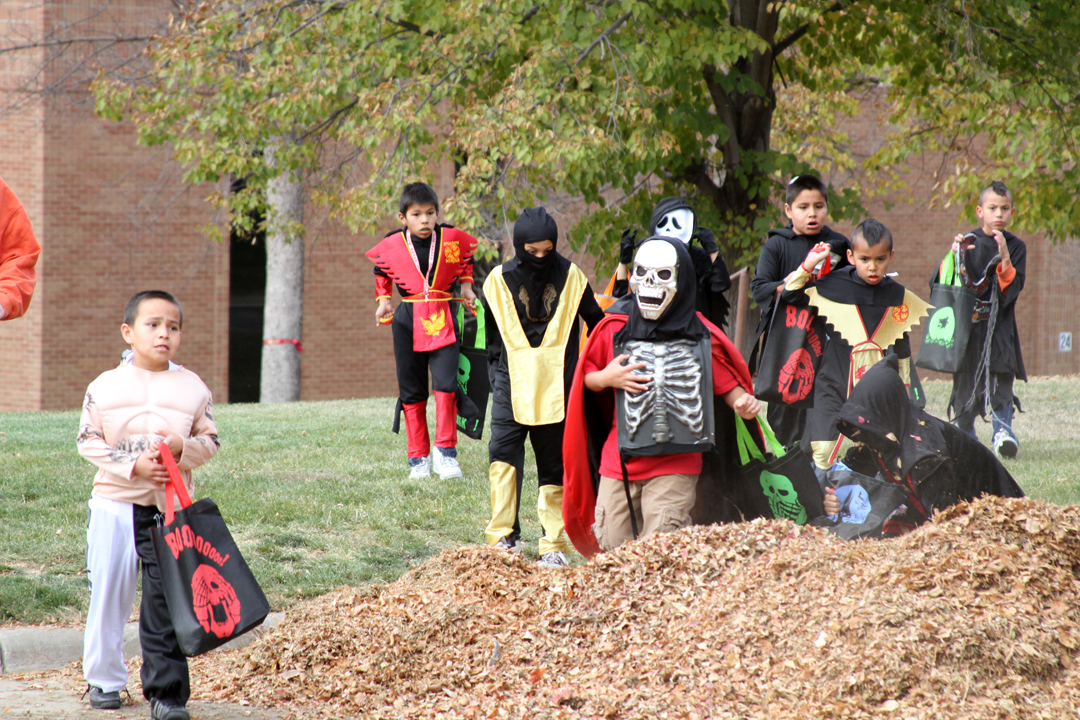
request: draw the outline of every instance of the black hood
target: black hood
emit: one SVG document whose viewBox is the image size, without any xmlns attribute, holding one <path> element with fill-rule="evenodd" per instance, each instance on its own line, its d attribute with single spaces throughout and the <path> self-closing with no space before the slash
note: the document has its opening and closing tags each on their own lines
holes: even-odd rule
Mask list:
<svg viewBox="0 0 1080 720">
<path fill-rule="evenodd" d="M 673 197 L 668 197 L 660 200 L 653 212 L 650 221 L 649 231 L 651 236 L 656 236 L 657 231 L 656 227 L 658 222 L 667 214 L 676 210 L 683 209 L 687 209 L 694 213 L 695 226 L 691 232 L 691 236 L 696 232 L 697 226 L 697 216 L 692 205 L 683 198 Z"/>
<path fill-rule="evenodd" d="M 935 466 L 944 460 L 946 445 L 938 420 L 916 406 L 909 399 L 907 390 L 899 374 L 899 361 L 896 354 L 891 353 L 868 370 L 853 389 L 847 401 L 841 408 L 838 423 L 839 431 L 851 440 L 865 444 L 880 455 L 886 467 L 903 477 L 909 473 L 915 465 L 929 458 L 937 458 Z M 923 465 L 923 472 L 927 472 L 932 468 Z"/>
<path fill-rule="evenodd" d="M 623 344 L 629 340 L 646 340 L 654 342 L 678 339 L 700 340 L 711 335 L 698 316 L 695 308 L 697 283 L 692 261 L 686 246 L 675 238 L 654 236 L 644 239 L 638 246 L 638 252 L 649 241 L 659 241 L 667 243 L 675 248 L 677 256 L 677 276 L 675 297 L 658 320 L 649 320 L 640 314 L 635 293 L 631 293 L 623 297 L 609 309 L 610 313 L 628 315 L 627 323 L 616 334 L 614 339 L 617 345 Z M 631 278 L 635 269 L 631 266 Z"/>
<path fill-rule="evenodd" d="M 513 233 L 515 256 L 504 264 L 503 273 L 504 279 L 512 294 L 519 317 L 528 337 L 535 347 L 541 338 L 559 300 L 568 275 L 571 263 L 557 252 L 558 227 L 555 221 L 543 207 L 525 208 L 515 223 Z M 542 258 L 538 258 L 528 253 L 523 246 L 546 240 L 552 241 L 553 249 Z"/>
</svg>

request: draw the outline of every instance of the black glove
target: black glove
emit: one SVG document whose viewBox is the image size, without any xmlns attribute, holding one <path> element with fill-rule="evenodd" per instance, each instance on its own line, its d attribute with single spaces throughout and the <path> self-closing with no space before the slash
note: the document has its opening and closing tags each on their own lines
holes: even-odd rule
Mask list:
<svg viewBox="0 0 1080 720">
<path fill-rule="evenodd" d="M 707 228 L 701 227 L 698 231 L 697 238 L 704 250 L 710 255 L 719 251 L 712 231 Z"/>
<path fill-rule="evenodd" d="M 620 241 L 619 263 L 628 266 L 632 265 L 636 247 L 635 245 L 636 235 L 636 230 L 628 229 L 623 231 Z"/>
</svg>

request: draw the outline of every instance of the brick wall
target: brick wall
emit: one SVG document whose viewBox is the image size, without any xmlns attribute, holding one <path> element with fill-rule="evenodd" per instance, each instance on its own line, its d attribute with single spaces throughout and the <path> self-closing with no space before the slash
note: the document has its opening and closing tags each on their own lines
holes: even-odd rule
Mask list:
<svg viewBox="0 0 1080 720">
<path fill-rule="evenodd" d="M 1073 240 L 1054 246 L 1042 236 L 1013 229 L 1027 245 L 1027 275 L 1025 287 L 1017 302 L 1017 322 L 1025 364 L 1029 375 L 1074 374 L 1080 372 L 1080 243 Z M 974 229 L 974 224 L 962 219 L 961 208 L 928 209 L 937 164 L 934 158 L 918 158 L 910 162 L 903 178 L 908 185 L 910 199 L 887 208 L 884 200 L 871 200 L 866 204 L 871 215 L 884 223 L 894 234 L 896 255 L 890 270 L 898 271 L 898 280 L 925 299 L 929 297 L 928 281 L 936 266 L 948 250 L 955 235 Z M 879 105 L 868 101 L 861 116 L 844 123 L 841 130 L 849 133 L 859 152 L 870 153 L 884 141 L 878 119 Z M 1072 332 L 1074 349 L 1070 352 L 1058 351 L 1058 339 L 1061 332 Z M 1019 196 L 1015 198 L 1018 213 L 1024 213 L 1024 198 Z M 836 224 L 838 230 L 849 235 L 852 225 Z M 916 353 L 923 330 L 921 325 L 916 330 Z M 1011 180 L 1006 172 L 988 179 Z"/>
<path fill-rule="evenodd" d="M 3 325 L 0 346 L 5 371 L 0 390 L 0 410 L 61 409 L 78 407 L 87 384 L 101 372 L 116 365 L 124 345 L 119 330 L 127 297 L 142 289 L 159 288 L 176 293 L 185 311 L 184 339 L 176 360 L 200 374 L 218 398 L 227 397 L 228 252 L 202 235 L 200 228 L 212 219 L 200 188 L 186 188 L 164 150 L 139 148 L 132 129 L 94 117 L 86 80 L 88 70 L 78 65 L 86 50 L 76 48 L 61 60 L 48 63 L 40 81 L 47 87 L 83 73 L 82 82 L 64 81 L 61 92 L 34 100 L 28 110 L 4 116 L 0 141 L 0 155 L 5 179 L 25 203 L 42 247 L 37 290 L 27 318 Z M 161 2 L 134 2 L 102 8 L 98 3 L 62 2 L 20 9 L 17 28 L 19 34 L 82 33 L 137 32 L 164 16 Z M 8 75 L 0 91 L 0 102 L 8 108 L 21 78 Z M 33 73 L 34 63 L 25 59 L 22 67 L 6 70 Z"/>
</svg>

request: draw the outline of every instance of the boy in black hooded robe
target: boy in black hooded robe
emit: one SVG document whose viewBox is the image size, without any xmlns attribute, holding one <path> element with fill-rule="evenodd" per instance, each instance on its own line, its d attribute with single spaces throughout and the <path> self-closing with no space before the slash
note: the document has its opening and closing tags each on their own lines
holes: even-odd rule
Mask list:
<svg viewBox="0 0 1080 720">
<path fill-rule="evenodd" d="M 975 321 L 972 326 L 962 365 L 953 375 L 953 388 L 949 407 L 959 428 L 973 437 L 977 437 L 974 426 L 975 417 L 990 409 L 992 425 L 992 447 L 999 456 L 1010 458 L 1017 454 L 1019 442 L 1012 427 L 1015 378 L 1027 381 L 1015 315 L 1016 301 L 1024 287 L 1026 276 L 1026 243 L 1006 230 L 1014 210 L 1011 192 L 1003 182 L 994 182 L 980 193 L 977 213 L 984 225 L 964 236 L 956 235 L 953 246 L 961 245 L 961 272 L 965 284 L 976 291 Z M 930 284 L 937 281 L 937 271 Z M 989 386 L 989 403 L 985 396 Z"/>
<path fill-rule="evenodd" d="M 833 270 L 849 265 L 847 258 L 848 238 L 825 225 L 828 215 L 828 188 L 822 180 L 812 175 L 801 175 L 793 178 L 787 186 L 784 211 L 791 222 L 786 227 L 770 230 L 766 241 L 761 250 L 754 276 L 750 283 L 752 295 L 762 313 L 749 363 L 752 372 L 756 372 L 772 315 L 773 304 L 782 290 L 785 281 L 803 262 L 813 247 L 823 242 L 830 246 L 831 266 Z M 786 447 L 801 440 L 806 422 L 806 410 L 777 403 L 769 403 L 767 418 L 778 440 Z"/>
<path fill-rule="evenodd" d="M 724 294 L 732 285 L 729 272 L 723 257 L 719 252 L 712 232 L 707 228 L 698 226 L 692 205 L 681 197 L 666 197 L 658 203 L 651 216 L 649 237 L 662 236 L 678 239 L 684 244 L 690 256 L 697 280 L 695 290 L 695 309 L 716 326 L 722 328 L 726 327 L 730 304 Z M 636 246 L 636 230 L 628 230 L 623 233 L 620 243 L 620 259 L 612 295 L 617 298 L 625 296 L 629 290 L 628 268 L 632 265 Z M 700 247 L 693 244 L 695 238 L 700 243 Z"/>
<path fill-rule="evenodd" d="M 1023 497 L 1024 493 L 992 451 L 951 424 L 930 415 L 910 401 L 904 384 L 898 373 L 899 362 L 896 354 L 891 354 L 868 370 L 841 409 L 838 424 L 840 431 L 856 443 L 843 462 L 857 472 L 871 476 L 879 473 L 886 479 L 904 487 L 910 496 L 906 505 L 886 521 L 883 531 L 886 535 L 902 534 L 925 522 L 934 512 L 959 502 L 973 500 L 984 494 L 1006 497 Z"/>
<path fill-rule="evenodd" d="M 484 306 L 491 320 L 486 329 L 492 399 L 489 451 L 492 516 L 485 533 L 489 545 L 520 551 L 519 509 L 524 468 L 526 436 L 531 437 L 537 465 L 539 490 L 538 513 L 544 535 L 539 542 L 541 564 L 551 567 L 567 566 L 568 542 L 563 528 L 562 511 L 563 470 L 562 457 L 566 399 L 577 361 L 580 342 L 580 317 L 591 329 L 604 317 L 582 270 L 556 251 L 558 227 L 543 207 L 525 209 L 513 226 L 514 257 L 493 270 L 484 284 Z"/>
</svg>

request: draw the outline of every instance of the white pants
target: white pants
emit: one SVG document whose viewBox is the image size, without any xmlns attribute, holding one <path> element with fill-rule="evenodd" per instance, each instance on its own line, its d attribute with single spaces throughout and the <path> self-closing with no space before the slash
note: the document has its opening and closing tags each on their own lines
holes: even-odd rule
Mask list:
<svg viewBox="0 0 1080 720">
<path fill-rule="evenodd" d="M 107 692 L 118 691 L 127 686 L 128 671 L 123 654 L 123 632 L 133 606 L 138 576 L 138 560 L 134 533 L 132 504 L 93 496 L 89 500 L 86 559 L 91 595 L 84 636 L 83 671 L 87 682 Z"/>
</svg>

